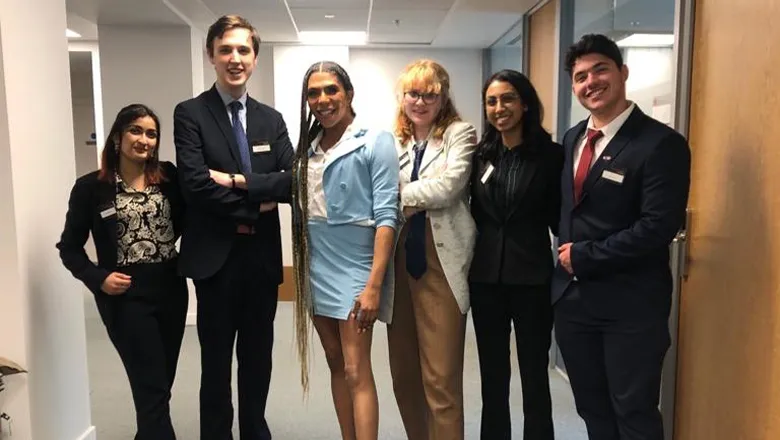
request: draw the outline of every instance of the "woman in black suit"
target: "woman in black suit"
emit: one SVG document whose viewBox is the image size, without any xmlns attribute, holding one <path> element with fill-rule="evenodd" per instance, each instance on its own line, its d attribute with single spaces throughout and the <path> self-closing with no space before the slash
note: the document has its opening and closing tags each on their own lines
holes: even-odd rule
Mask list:
<svg viewBox="0 0 780 440">
<path fill-rule="evenodd" d="M 64 230 L 57 246 L 64 266 L 92 291 L 102 320 L 110 338 L 120 356 L 129 379 L 136 411 L 137 425 L 136 440 L 173 440 L 175 436 L 170 417 L 169 402 L 184 330 L 188 299 L 186 280 L 176 273 L 177 252 L 175 244 L 180 232 L 183 207 L 174 164 L 158 161 L 160 128 L 158 117 L 145 105 L 134 104 L 121 109 L 108 135 L 101 159 L 101 169 L 78 179 L 71 192 Z M 91 262 L 83 248 L 91 232 L 97 252 L 98 264 Z"/>
<path fill-rule="evenodd" d="M 525 440 L 549 440 L 554 439 L 548 371 L 548 356 L 553 318 L 550 296 L 550 283 L 553 266 L 550 233 L 557 234 L 560 203 L 560 181 L 564 156 L 562 147 L 554 142 L 541 124 L 542 106 L 535 90 L 524 74 L 511 70 L 502 70 L 491 77 L 482 89 L 486 130 L 474 156 L 471 190 L 471 210 L 479 232 L 469 276 L 472 313 L 477 343 L 482 385 L 481 439 L 494 440 L 511 439 L 511 423 L 509 406 L 510 362 L 510 330 L 514 324 L 523 395 Z"/>
</svg>

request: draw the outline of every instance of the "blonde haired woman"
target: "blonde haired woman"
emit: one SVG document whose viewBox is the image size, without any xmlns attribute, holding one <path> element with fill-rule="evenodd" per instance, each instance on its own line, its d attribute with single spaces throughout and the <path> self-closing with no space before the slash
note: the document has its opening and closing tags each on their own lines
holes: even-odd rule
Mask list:
<svg viewBox="0 0 780 440">
<path fill-rule="evenodd" d="M 398 85 L 399 103 L 395 132 L 399 145 L 401 201 L 405 223 L 400 234 L 395 257 L 395 295 L 392 320 L 388 328 L 389 355 L 395 395 L 409 440 L 458 440 L 464 438 L 463 399 L 463 364 L 466 315 L 469 308 L 468 274 L 475 240 L 475 225 L 469 211 L 468 190 L 472 156 L 477 140 L 473 125 L 461 121 L 450 95 L 450 77 L 442 66 L 432 60 L 418 60 L 408 65 L 401 74 Z"/>
</svg>

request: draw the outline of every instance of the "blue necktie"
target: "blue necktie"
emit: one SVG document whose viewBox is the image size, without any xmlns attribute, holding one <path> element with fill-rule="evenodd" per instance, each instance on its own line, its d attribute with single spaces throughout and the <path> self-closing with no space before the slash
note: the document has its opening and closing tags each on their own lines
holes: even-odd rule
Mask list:
<svg viewBox="0 0 780 440">
<path fill-rule="evenodd" d="M 406 265 L 407 271 L 414 279 L 419 279 L 423 276 L 427 269 L 425 242 L 425 233 L 426 213 L 422 211 L 413 215 L 409 220 L 409 227 L 405 243 L 406 259 Z M 414 146 L 413 150 L 415 154 L 414 162 L 411 177 L 412 182 L 417 181 L 419 177 L 419 172 L 427 141 Z"/>
<path fill-rule="evenodd" d="M 231 111 L 233 132 L 237 142 L 239 150 L 241 162 L 241 170 L 244 175 L 250 174 L 252 169 L 251 165 L 248 142 L 246 134 L 240 120 L 239 113 L 243 106 L 240 101 L 232 101 L 229 105 Z"/>
</svg>

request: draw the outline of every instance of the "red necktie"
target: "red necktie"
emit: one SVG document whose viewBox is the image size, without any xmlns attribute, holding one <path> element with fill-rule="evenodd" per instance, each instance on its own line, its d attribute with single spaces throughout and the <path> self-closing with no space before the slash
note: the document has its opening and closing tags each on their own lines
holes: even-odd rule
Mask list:
<svg viewBox="0 0 780 440">
<path fill-rule="evenodd" d="M 599 130 L 595 130 L 588 128 L 587 133 L 587 139 L 585 144 L 575 173 L 573 186 L 574 190 L 574 199 L 576 204 L 580 201 L 585 181 L 594 156 L 595 144 L 604 134 Z"/>
</svg>

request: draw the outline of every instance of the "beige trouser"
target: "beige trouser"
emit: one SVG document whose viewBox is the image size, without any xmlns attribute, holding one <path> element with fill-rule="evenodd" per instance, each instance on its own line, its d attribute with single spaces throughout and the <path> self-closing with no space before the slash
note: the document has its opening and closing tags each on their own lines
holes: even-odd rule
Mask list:
<svg viewBox="0 0 780 440">
<path fill-rule="evenodd" d="M 407 227 L 402 228 L 395 259 L 395 294 L 392 323 L 388 328 L 389 357 L 395 395 L 407 435 L 409 440 L 462 440 L 464 436 L 463 393 L 463 372 L 466 317 L 460 310 L 447 281 L 438 258 L 432 236 L 430 221 L 426 221 L 426 250 L 427 272 L 417 281 L 406 272 L 406 258 L 404 244 L 407 233 Z"/>
</svg>

